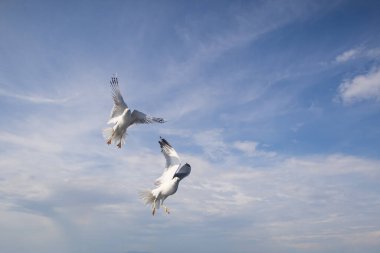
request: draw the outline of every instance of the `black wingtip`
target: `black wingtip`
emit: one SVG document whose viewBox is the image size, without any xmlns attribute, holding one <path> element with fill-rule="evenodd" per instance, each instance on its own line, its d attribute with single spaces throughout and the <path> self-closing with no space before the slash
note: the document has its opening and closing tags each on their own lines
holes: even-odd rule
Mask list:
<svg viewBox="0 0 380 253">
<path fill-rule="evenodd" d="M 154 122 L 160 123 L 164 123 L 168 121 L 164 120 L 166 119 L 154 117 L 152 118 Z"/>
<path fill-rule="evenodd" d="M 165 145 L 169 145 L 167 146 L 173 147 L 165 140 L 167 139 L 165 139 L 160 136 L 160 140 L 159 143 L 161 148 Z"/>
<path fill-rule="evenodd" d="M 111 86 L 119 85 L 118 84 L 118 80 L 117 73 L 114 73 L 111 78 L 110 82 Z"/>
<path fill-rule="evenodd" d="M 113 84 L 118 84 L 118 78 L 116 77 L 111 77 L 111 79 L 110 83 Z"/>
</svg>

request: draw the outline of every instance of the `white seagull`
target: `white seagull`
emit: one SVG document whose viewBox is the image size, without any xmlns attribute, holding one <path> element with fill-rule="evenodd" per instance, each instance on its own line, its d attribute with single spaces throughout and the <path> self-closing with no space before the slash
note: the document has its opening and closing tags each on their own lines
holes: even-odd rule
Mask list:
<svg viewBox="0 0 380 253">
<path fill-rule="evenodd" d="M 163 119 L 149 116 L 137 110 L 133 110 L 133 112 L 129 109 L 122 96 L 120 90 L 118 83 L 118 78 L 115 76 L 111 78 L 110 84 L 112 91 L 112 95 L 114 103 L 111 113 L 110 118 L 107 124 L 114 124 L 114 126 L 103 130 L 103 135 L 106 140 L 108 145 L 114 141 L 120 149 L 125 142 L 125 138 L 127 134 L 127 128 L 134 124 L 163 123 L 166 121 Z"/>
<path fill-rule="evenodd" d="M 159 143 L 161 148 L 161 151 L 165 157 L 166 161 L 166 165 L 165 169 L 163 173 L 155 182 L 156 188 L 152 190 L 148 190 L 140 192 L 140 197 L 144 200 L 145 204 L 152 204 L 152 215 L 156 214 L 155 213 L 156 209 L 159 209 L 160 205 L 165 208 L 165 212 L 169 215 L 169 210 L 164 204 L 163 206 L 164 201 L 168 196 L 173 195 L 177 191 L 179 183 L 182 179 L 189 175 L 191 171 L 191 167 L 187 162 L 185 165 L 181 166 L 179 157 L 177 153 L 171 145 L 164 139 L 160 137 Z"/>
</svg>

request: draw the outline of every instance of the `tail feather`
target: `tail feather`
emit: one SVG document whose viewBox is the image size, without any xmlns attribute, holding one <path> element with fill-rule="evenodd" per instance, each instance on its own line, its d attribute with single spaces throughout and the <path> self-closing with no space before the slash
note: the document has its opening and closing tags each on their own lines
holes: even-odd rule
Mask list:
<svg viewBox="0 0 380 253">
<path fill-rule="evenodd" d="M 111 139 L 113 132 L 113 128 L 111 127 L 109 128 L 107 128 L 103 129 L 103 137 L 108 141 L 110 139 Z"/>
<path fill-rule="evenodd" d="M 151 204 L 153 205 L 155 201 L 156 201 L 156 208 L 159 209 L 160 205 L 160 201 L 158 201 L 152 193 L 152 191 L 148 190 L 143 190 L 145 191 L 140 191 L 139 194 L 140 198 L 143 200 L 145 205 Z"/>
<path fill-rule="evenodd" d="M 119 147 L 124 146 L 127 133 L 125 130 L 125 133 L 121 136 L 116 132 L 114 135 L 114 130 L 111 126 L 110 128 L 107 128 L 103 129 L 103 136 L 107 142 L 110 140 L 116 145 L 120 143 L 121 143 L 121 146 Z"/>
</svg>

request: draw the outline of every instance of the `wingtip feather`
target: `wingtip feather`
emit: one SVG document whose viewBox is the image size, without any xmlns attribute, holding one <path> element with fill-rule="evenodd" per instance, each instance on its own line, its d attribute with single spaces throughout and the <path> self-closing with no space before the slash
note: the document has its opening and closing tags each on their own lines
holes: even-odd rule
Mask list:
<svg viewBox="0 0 380 253">
<path fill-rule="evenodd" d="M 163 138 L 160 136 L 160 140 L 159 143 L 161 148 L 164 148 L 162 147 L 167 146 L 172 147 L 167 140 Z"/>
</svg>

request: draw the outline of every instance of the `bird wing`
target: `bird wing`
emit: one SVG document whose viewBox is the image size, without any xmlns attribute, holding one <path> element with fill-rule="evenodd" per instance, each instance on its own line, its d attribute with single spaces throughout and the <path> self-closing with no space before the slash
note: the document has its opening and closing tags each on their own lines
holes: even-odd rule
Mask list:
<svg viewBox="0 0 380 253">
<path fill-rule="evenodd" d="M 178 169 L 180 165 L 178 164 L 179 165 L 174 165 L 167 168 L 165 168 L 165 170 L 162 175 L 158 178 L 156 180 L 154 184 L 157 186 L 159 186 L 164 183 L 172 179 L 175 173 Z"/>
<path fill-rule="evenodd" d="M 160 118 L 153 117 L 149 116 L 144 113 L 137 110 L 133 110 L 132 114 L 131 115 L 132 120 L 133 124 L 143 124 L 156 123 L 154 122 L 160 123 L 164 123 L 165 121 L 164 119 Z"/>
<path fill-rule="evenodd" d="M 177 177 L 181 180 L 189 175 L 190 175 L 191 171 L 191 167 L 187 162 L 186 164 L 180 167 L 178 167 L 178 168 L 173 176 L 173 177 Z"/>
<path fill-rule="evenodd" d="M 118 83 L 118 78 L 116 77 L 112 77 L 110 83 L 110 84 L 112 91 L 112 96 L 114 103 L 114 105 L 112 109 L 110 117 L 111 119 L 121 115 L 128 106 L 127 105 L 124 101 L 122 96 L 120 90 Z"/>
<path fill-rule="evenodd" d="M 164 182 L 173 178 L 173 177 L 180 165 L 180 159 L 177 153 L 171 145 L 164 139 L 160 137 L 160 139 L 159 143 L 161 148 L 161 152 L 162 152 L 166 160 L 166 164 L 165 169 L 162 175 L 155 181 L 155 185 L 160 185 Z"/>
</svg>

